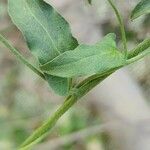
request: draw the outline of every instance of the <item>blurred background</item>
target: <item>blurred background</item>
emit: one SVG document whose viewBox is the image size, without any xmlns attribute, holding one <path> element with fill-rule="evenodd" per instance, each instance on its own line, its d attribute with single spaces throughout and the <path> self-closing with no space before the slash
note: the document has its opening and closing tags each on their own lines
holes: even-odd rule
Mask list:
<svg viewBox="0 0 150 150">
<path fill-rule="evenodd" d="M 47 138 L 34 148 L 36 150 L 119 150 L 150 150 L 150 112 L 149 108 L 150 92 L 150 57 L 148 56 L 144 58 L 144 59 L 117 72 L 99 86 L 92 91 L 67 112 L 60 120 Z M 9 50 L 0 43 L 0 150 L 15 150 L 37 127 L 41 125 L 43 121 L 51 115 L 62 102 L 63 98 L 55 95 L 51 90 L 47 84 L 25 66 L 16 60 Z M 65 18 L 71 25 L 72 32 L 79 41 L 81 43 L 86 43 L 90 44 L 94 43 L 100 39 L 106 34 L 110 32 L 115 32 L 117 35 L 117 44 L 121 47 L 119 27 L 114 14 L 113 15 L 112 10 L 107 1 L 99 0 L 93 0 L 93 6 L 89 5 L 86 0 L 47 0 L 47 2 L 53 5 Z M 128 48 L 131 49 L 135 47 L 141 41 L 150 36 L 150 15 L 141 17 L 133 22 L 129 21 L 130 13 L 139 0 L 125 0 L 115 0 L 116 3 L 124 18 L 128 42 Z M 10 40 L 13 45 L 21 51 L 21 52 L 28 60 L 36 65 L 37 61 L 30 53 L 21 34 L 18 30 L 12 23 L 7 13 L 7 0 L 0 0 L 0 33 Z"/>
</svg>

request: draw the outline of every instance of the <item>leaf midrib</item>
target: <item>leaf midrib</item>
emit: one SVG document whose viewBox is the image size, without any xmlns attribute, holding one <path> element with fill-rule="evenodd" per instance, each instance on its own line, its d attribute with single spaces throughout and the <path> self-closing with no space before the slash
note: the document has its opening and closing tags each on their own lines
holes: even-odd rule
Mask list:
<svg viewBox="0 0 150 150">
<path fill-rule="evenodd" d="M 53 45 L 55 49 L 55 52 L 56 50 L 58 54 L 62 54 L 61 53 L 56 46 L 55 43 L 52 38 L 49 34 L 45 27 L 44 27 L 42 23 L 40 23 L 40 22 L 36 16 L 35 16 L 30 7 L 27 1 L 25 0 L 24 0 L 27 5 L 29 10 L 31 13 L 31 14 L 33 17 L 43 29 L 45 31 Z M 40 7 L 39 7 L 41 11 L 42 11 Z"/>
<path fill-rule="evenodd" d="M 96 54 L 94 54 L 89 56 L 76 60 L 78 61 L 69 62 L 69 64 L 72 64 L 76 63 L 80 61 L 83 61 L 88 58 L 96 56 L 100 56 Z M 115 52 L 114 54 L 114 50 L 113 52 L 108 51 L 110 52 L 102 53 L 103 57 L 105 55 L 107 55 L 110 54 L 108 55 L 113 54 L 111 55 L 115 54 L 117 53 Z M 54 61 L 54 59 L 57 59 L 57 57 L 53 59 L 53 60 L 43 65 L 40 67 L 44 67 L 49 64 L 53 61 Z M 57 66 L 55 66 L 55 68 L 60 67 L 64 67 L 62 66 L 68 65 L 68 63 L 65 64 Z M 122 54 L 118 52 L 117 52 L 120 56 Z M 58 57 L 59 57 L 59 56 L 58 55 Z"/>
</svg>

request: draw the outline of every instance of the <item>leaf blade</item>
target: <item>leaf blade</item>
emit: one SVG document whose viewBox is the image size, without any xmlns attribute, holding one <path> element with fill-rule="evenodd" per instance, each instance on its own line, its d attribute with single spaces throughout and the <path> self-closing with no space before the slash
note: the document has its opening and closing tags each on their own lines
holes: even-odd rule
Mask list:
<svg viewBox="0 0 150 150">
<path fill-rule="evenodd" d="M 141 16 L 142 15 L 150 13 L 150 0 L 141 0 L 135 7 L 132 12 L 131 15 L 131 19 L 133 20 Z"/>
<path fill-rule="evenodd" d="M 87 45 L 79 45 L 75 50 L 66 52 L 60 55 L 48 63 L 45 64 L 40 67 L 42 71 L 47 73 L 50 74 L 59 76 L 64 77 L 68 77 L 89 76 L 99 73 L 107 72 L 108 71 L 119 66 L 124 65 L 125 62 L 124 55 L 117 50 L 116 45 L 114 39 L 114 34 L 108 34 L 108 35 L 104 37 L 104 39 L 96 44 L 91 46 Z"/>
<path fill-rule="evenodd" d="M 72 50 L 77 47 L 78 43 L 76 39 L 72 37 L 69 25 L 65 20 L 65 19 L 58 14 L 51 6 L 42 0 L 10 0 L 8 1 L 9 9 L 9 14 L 11 18 L 14 23 L 19 29 L 23 34 L 27 42 L 29 48 L 34 56 L 36 56 L 41 64 L 43 64 L 53 59 L 59 55 L 60 54 L 68 50 Z M 67 93 L 69 84 L 68 79 L 64 78 L 54 77 L 50 75 L 45 74 L 45 75 L 48 80 L 47 80 L 50 85 L 55 92 L 61 95 L 65 95 Z M 63 82 L 62 86 L 59 86 L 59 82 Z"/>
</svg>

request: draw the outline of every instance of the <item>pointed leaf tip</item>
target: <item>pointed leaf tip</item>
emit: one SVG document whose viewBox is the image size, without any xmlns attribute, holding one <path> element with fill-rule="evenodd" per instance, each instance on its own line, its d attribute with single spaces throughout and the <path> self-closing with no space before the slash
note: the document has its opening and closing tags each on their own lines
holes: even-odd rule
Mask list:
<svg viewBox="0 0 150 150">
<path fill-rule="evenodd" d="M 133 20 L 145 14 L 149 14 L 150 12 L 150 0 L 141 0 L 136 6 L 133 10 L 131 14 L 131 20 Z"/>
</svg>

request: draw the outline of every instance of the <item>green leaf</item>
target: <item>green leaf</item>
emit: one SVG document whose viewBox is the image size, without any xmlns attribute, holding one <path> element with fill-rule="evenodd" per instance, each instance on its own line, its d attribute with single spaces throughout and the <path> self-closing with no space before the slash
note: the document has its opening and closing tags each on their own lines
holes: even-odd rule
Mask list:
<svg viewBox="0 0 150 150">
<path fill-rule="evenodd" d="M 99 42 L 94 45 L 82 45 L 78 46 L 75 50 L 65 52 L 57 57 L 51 61 L 45 64 L 40 67 L 42 71 L 52 75 L 69 78 L 81 76 L 90 76 L 98 73 L 98 74 L 109 71 L 110 70 L 117 67 L 123 66 L 125 63 L 125 58 L 123 54 L 117 50 L 115 40 L 115 35 L 113 34 L 107 34 L 109 35 L 105 36 L 103 40 Z"/>
<path fill-rule="evenodd" d="M 136 6 L 132 12 L 131 15 L 131 19 L 133 20 L 141 16 L 142 15 L 150 13 L 150 0 L 141 0 Z"/>
<path fill-rule="evenodd" d="M 23 34 L 27 42 L 29 48 L 34 55 L 38 58 L 39 62 L 41 65 L 53 60 L 53 59 L 66 51 L 75 49 L 78 45 L 77 41 L 76 39 L 72 37 L 70 29 L 68 24 L 50 5 L 46 3 L 42 0 L 8 0 L 9 10 L 9 14 L 11 18 L 14 23 L 20 30 Z M 69 80 L 65 78 L 62 78 L 49 75 L 45 74 L 47 80 L 52 88 L 57 94 L 64 95 L 68 92 L 69 86 Z"/>
</svg>

